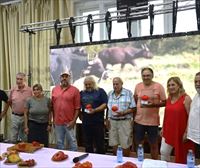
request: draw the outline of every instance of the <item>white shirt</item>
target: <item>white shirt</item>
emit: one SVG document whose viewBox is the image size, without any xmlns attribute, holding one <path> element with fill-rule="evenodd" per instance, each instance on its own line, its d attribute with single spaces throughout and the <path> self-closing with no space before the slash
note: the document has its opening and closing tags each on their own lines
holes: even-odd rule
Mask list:
<svg viewBox="0 0 200 168">
<path fill-rule="evenodd" d="M 189 116 L 188 129 L 187 138 L 198 144 L 200 144 L 200 94 L 197 93 L 193 99 L 191 104 Z"/>
</svg>

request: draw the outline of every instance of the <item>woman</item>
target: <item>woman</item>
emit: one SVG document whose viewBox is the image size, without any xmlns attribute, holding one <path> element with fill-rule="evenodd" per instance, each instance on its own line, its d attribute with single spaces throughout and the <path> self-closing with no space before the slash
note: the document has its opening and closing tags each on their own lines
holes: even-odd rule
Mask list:
<svg viewBox="0 0 200 168">
<path fill-rule="evenodd" d="M 188 116 L 191 102 L 191 98 L 186 94 L 181 81 L 179 77 L 172 77 L 168 79 L 167 84 L 168 98 L 166 103 L 164 119 L 163 126 L 161 133 L 162 137 L 161 150 L 160 148 L 161 156 L 161 160 L 171 161 L 170 160 L 170 155 L 173 148 L 174 148 L 175 152 L 175 162 L 178 163 L 186 163 L 186 160 L 188 149 L 193 149 L 194 151 L 194 145 L 191 141 L 186 139 L 187 132 L 187 128 Z"/>
<path fill-rule="evenodd" d="M 95 81 L 93 77 L 89 76 L 85 78 L 84 83 L 84 90 L 80 92 L 81 98 L 81 108 L 82 124 L 83 130 L 85 137 L 85 148 L 86 152 L 92 153 L 97 152 L 95 153 L 103 154 L 105 153 L 104 142 L 104 110 L 106 109 L 107 105 L 107 95 L 105 91 L 101 88 L 98 88 Z M 96 147 L 96 151 L 94 151 L 94 146 Z"/>
<path fill-rule="evenodd" d="M 50 108 L 50 99 L 43 95 L 43 90 L 41 85 L 39 84 L 35 84 L 33 87 L 33 96 L 27 100 L 25 107 L 24 118 L 25 116 L 25 132 L 28 136 L 28 142 L 30 143 L 34 141 L 37 141 L 45 145 L 43 146 L 48 147 L 48 133 L 51 129 L 51 121 L 52 115 Z"/>
</svg>

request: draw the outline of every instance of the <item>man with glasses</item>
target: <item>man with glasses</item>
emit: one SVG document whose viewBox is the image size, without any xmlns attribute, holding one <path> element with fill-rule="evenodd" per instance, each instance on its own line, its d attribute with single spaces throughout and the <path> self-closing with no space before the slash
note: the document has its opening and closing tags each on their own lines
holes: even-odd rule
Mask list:
<svg viewBox="0 0 200 168">
<path fill-rule="evenodd" d="M 7 110 L 10 105 L 12 109 L 11 122 L 11 132 L 10 141 L 13 143 L 15 143 L 19 141 L 27 141 L 26 136 L 24 132 L 24 117 L 25 103 L 27 99 L 28 98 L 32 96 L 32 89 L 28 86 L 26 84 L 26 76 L 24 73 L 20 72 L 16 74 L 16 86 L 10 90 L 7 106 L 5 108 L 6 110 L 2 112 L 1 119 L 7 112 Z"/>
<path fill-rule="evenodd" d="M 75 128 L 77 118 L 79 114 L 80 106 L 80 94 L 78 89 L 70 84 L 70 72 L 68 71 L 64 71 L 64 72 L 60 74 L 60 84 L 53 88 L 52 93 L 52 99 L 53 113 L 55 129 L 57 144 L 57 148 L 60 149 L 65 149 L 65 137 L 69 146 L 69 150 L 73 151 L 77 151 L 77 141 L 75 135 L 75 131 L 74 126 Z"/>
</svg>

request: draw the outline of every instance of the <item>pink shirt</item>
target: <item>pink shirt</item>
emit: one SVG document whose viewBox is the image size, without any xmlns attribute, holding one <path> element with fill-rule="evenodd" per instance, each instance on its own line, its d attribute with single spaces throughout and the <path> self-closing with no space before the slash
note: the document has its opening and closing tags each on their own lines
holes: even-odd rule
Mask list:
<svg viewBox="0 0 200 168">
<path fill-rule="evenodd" d="M 18 86 L 16 86 L 12 89 L 11 89 L 9 97 L 9 102 L 11 103 L 12 111 L 16 113 L 20 113 L 18 114 L 24 113 L 25 105 L 26 99 L 32 96 L 32 89 L 30 87 L 26 86 L 22 89 L 19 89 Z"/>
<path fill-rule="evenodd" d="M 140 83 L 136 85 L 134 94 L 137 98 L 138 96 L 137 107 L 137 112 L 135 118 L 135 122 L 139 124 L 152 126 L 156 126 L 160 124 L 159 111 L 159 107 L 149 108 L 141 108 L 141 98 L 143 95 L 147 95 L 149 97 L 148 101 L 149 101 L 156 104 L 158 102 L 166 100 L 166 97 L 164 89 L 162 85 L 156 82 L 154 82 L 149 86 L 144 86 L 143 82 Z"/>
<path fill-rule="evenodd" d="M 73 120 L 75 115 L 75 110 L 80 109 L 80 95 L 79 90 L 75 87 L 71 85 L 67 88 L 66 89 L 62 89 L 59 85 L 52 89 L 52 102 L 54 113 L 54 123 L 57 125 L 61 125 L 66 124 Z"/>
</svg>

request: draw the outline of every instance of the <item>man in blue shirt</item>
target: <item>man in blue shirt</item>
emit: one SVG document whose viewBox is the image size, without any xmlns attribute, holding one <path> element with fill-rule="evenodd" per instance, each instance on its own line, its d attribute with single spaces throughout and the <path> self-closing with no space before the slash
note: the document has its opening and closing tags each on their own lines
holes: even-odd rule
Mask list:
<svg viewBox="0 0 200 168">
<path fill-rule="evenodd" d="M 101 88 L 97 87 L 94 78 L 90 76 L 89 76 L 85 78 L 84 83 L 84 90 L 80 92 L 81 98 L 81 107 L 82 125 L 85 138 L 85 146 L 86 152 L 103 154 L 105 153 L 104 140 L 104 110 L 106 109 L 107 105 L 107 95 L 105 91 Z M 94 151 L 94 146 L 96 147 L 96 151 Z"/>
</svg>

